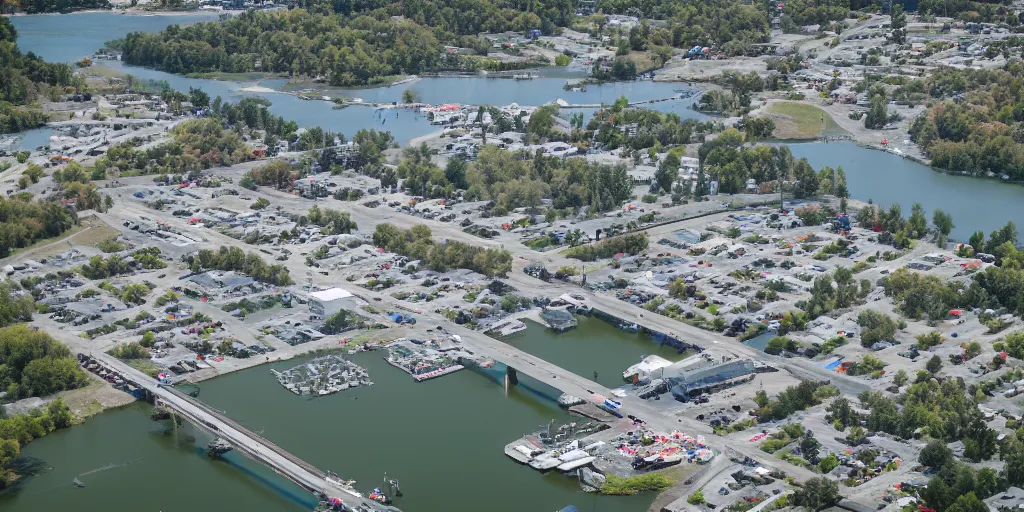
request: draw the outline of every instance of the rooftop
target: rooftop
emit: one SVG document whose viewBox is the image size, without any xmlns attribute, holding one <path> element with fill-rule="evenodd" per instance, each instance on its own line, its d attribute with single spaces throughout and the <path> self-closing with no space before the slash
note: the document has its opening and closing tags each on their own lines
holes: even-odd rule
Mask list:
<svg viewBox="0 0 1024 512">
<path fill-rule="evenodd" d="M 331 301 L 344 298 L 353 297 L 352 293 L 344 289 L 335 287 L 325 290 L 314 292 L 309 295 L 314 298 L 323 301 Z"/>
</svg>

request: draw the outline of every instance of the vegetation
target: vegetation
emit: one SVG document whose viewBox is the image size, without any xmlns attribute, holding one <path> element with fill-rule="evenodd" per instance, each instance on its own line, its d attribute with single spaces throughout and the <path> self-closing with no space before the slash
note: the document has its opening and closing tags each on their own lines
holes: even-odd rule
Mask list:
<svg viewBox="0 0 1024 512">
<path fill-rule="evenodd" d="M 601 486 L 600 491 L 603 494 L 614 495 L 633 495 L 640 492 L 651 491 L 659 492 L 664 490 L 672 485 L 672 481 L 664 475 L 657 473 L 649 473 L 647 474 L 624 478 L 609 474 L 605 483 Z"/>
<path fill-rule="evenodd" d="M 465 190 L 465 199 L 473 201 L 494 201 L 492 215 L 505 215 L 514 208 L 525 207 L 538 208 L 544 199 L 551 199 L 553 207 L 559 209 L 575 209 L 587 207 L 594 213 L 616 209 L 632 195 L 633 183 L 624 166 L 613 166 L 591 163 L 583 159 L 570 159 L 505 151 L 492 144 L 482 149 L 477 159 L 470 164 L 455 158 L 443 171 L 432 162 L 426 146 L 405 149 L 396 176 L 403 179 L 403 185 L 408 193 L 429 198 L 452 197 L 456 190 Z"/>
<path fill-rule="evenodd" d="M 866 294 L 863 286 L 859 286 L 853 278 L 853 274 L 850 269 L 838 266 L 832 274 L 824 274 L 815 278 L 811 291 L 811 296 L 802 307 L 812 319 L 838 309 L 848 308 L 856 304 Z"/>
<path fill-rule="evenodd" d="M 940 68 L 926 78 L 913 82 L 904 87 L 917 90 L 936 100 L 925 114 L 915 119 L 910 131 L 912 139 L 923 147 L 931 158 L 934 166 L 979 176 L 991 173 L 997 176 L 1006 175 L 1013 180 L 1024 180 L 1024 154 L 1019 143 L 1018 133 L 1024 120 L 1024 107 L 1015 91 L 1021 87 L 1024 64 L 1019 61 L 1011 61 L 1001 69 L 984 70 Z"/>
<path fill-rule="evenodd" d="M 324 334 L 331 335 L 340 333 L 354 326 L 355 323 L 363 319 L 356 313 L 344 310 L 342 310 L 324 319 L 324 325 L 319 330 Z"/>
<path fill-rule="evenodd" d="M 78 221 L 69 209 L 57 202 L 45 201 L 34 201 L 25 195 L 16 194 L 9 197 L 0 197 L 0 257 L 7 257 L 13 249 L 25 247 L 37 241 L 58 236 L 71 229 Z M 0 17 L 0 23 L 6 20 Z"/>
<path fill-rule="evenodd" d="M 221 246 L 217 252 L 210 249 L 203 249 L 192 255 L 185 256 L 183 260 L 187 262 L 193 272 L 209 269 L 239 272 L 258 281 L 279 286 L 284 286 L 293 283 L 286 266 L 280 265 L 267 265 L 260 256 L 253 252 L 246 253 L 236 246 L 229 247 Z"/>
<path fill-rule="evenodd" d="M 217 119 L 204 118 L 186 120 L 172 128 L 172 141 L 141 150 L 136 148 L 138 141 L 129 141 L 112 146 L 107 153 L 96 161 L 93 177 L 118 176 L 128 176 L 140 174 L 186 174 L 190 171 L 220 166 L 230 166 L 253 158 L 251 150 L 238 133 L 225 129 Z"/>
<path fill-rule="evenodd" d="M 574 247 L 565 251 L 566 257 L 587 261 L 594 261 L 598 259 L 609 258 L 621 253 L 629 255 L 640 254 L 648 248 L 648 242 L 646 233 L 632 233 L 605 239 L 594 244 Z"/>
<path fill-rule="evenodd" d="M 55 430 L 71 426 L 75 420 L 73 415 L 62 399 L 58 398 L 47 404 L 45 408 L 33 410 L 29 413 L 8 418 L 0 413 L 0 490 L 10 487 L 19 476 L 13 468 L 14 463 L 20 457 L 20 449 L 35 439 L 42 437 Z"/>
<path fill-rule="evenodd" d="M 857 321 L 858 325 L 862 328 L 861 337 L 861 344 L 865 347 L 870 347 L 880 341 L 893 341 L 897 328 L 896 322 L 886 314 L 873 309 L 865 310 L 858 314 Z"/>
<path fill-rule="evenodd" d="M 838 482 L 825 477 L 810 478 L 803 484 L 802 488 L 796 491 L 793 496 L 793 504 L 797 506 L 802 506 L 814 511 L 818 511 L 831 507 L 840 501 L 841 497 L 838 492 Z"/>
<path fill-rule="evenodd" d="M 131 342 L 116 346 L 107 351 L 108 354 L 121 360 L 125 361 L 137 359 L 148 359 L 150 356 L 150 351 L 139 342 Z"/>
<path fill-rule="evenodd" d="M 347 212 L 342 212 L 332 209 L 328 209 L 321 211 L 318 206 L 314 205 L 310 210 L 308 216 L 310 222 L 321 227 L 321 232 L 326 235 L 348 234 L 357 229 L 357 224 L 351 220 L 351 215 Z"/>
<path fill-rule="evenodd" d="M 5 327 L 14 323 L 31 321 L 33 312 L 35 311 L 35 303 L 31 294 L 27 293 L 20 293 L 18 286 L 14 281 L 0 281 L 0 327 Z M 0 358 L 0 362 L 4 361 Z"/>
<path fill-rule="evenodd" d="M 4 17 L 0 21 L 0 62 L 4 62 L 4 72 L 0 78 L 0 133 L 8 133 L 21 131 L 41 126 L 48 121 L 47 115 L 36 109 L 27 106 L 40 100 L 56 99 L 63 96 L 66 87 L 80 88 L 83 84 L 81 78 L 74 76 L 72 67 L 66 64 L 54 64 L 48 63 L 31 53 L 23 55 L 16 44 L 17 31 L 8 18 Z"/>
<path fill-rule="evenodd" d="M 21 0 L 16 5 L 28 14 L 51 13 L 65 13 L 75 11 L 107 8 L 111 4 L 106 0 Z"/>
<path fill-rule="evenodd" d="M 835 388 L 827 385 L 823 382 L 811 381 L 804 381 L 781 391 L 775 400 L 771 400 L 763 390 L 756 391 L 755 398 L 758 408 L 756 415 L 759 422 L 784 419 L 794 412 L 800 411 L 817 404 L 823 399 L 832 394 Z M 819 393 L 819 389 L 825 389 L 827 393 Z"/>
<path fill-rule="evenodd" d="M 705 501 L 703 494 L 702 489 L 699 489 L 687 496 L 687 503 L 694 505 L 702 505 Z"/>
<path fill-rule="evenodd" d="M 86 384 L 87 378 L 78 365 L 68 348 L 44 332 L 34 330 L 23 323 L 0 328 L 0 388 L 8 392 L 8 397 L 16 399 L 34 396 L 44 396 L 60 391 L 77 388 Z"/>
<path fill-rule="evenodd" d="M 506 249 L 487 249 L 451 240 L 441 243 L 434 242 L 430 229 L 424 225 L 417 225 L 405 231 L 389 223 L 377 224 L 373 237 L 374 244 L 388 251 L 406 256 L 413 260 L 420 260 L 422 265 L 436 271 L 444 271 L 454 268 L 469 269 L 491 277 L 508 274 L 512 267 L 512 256 Z"/>
</svg>

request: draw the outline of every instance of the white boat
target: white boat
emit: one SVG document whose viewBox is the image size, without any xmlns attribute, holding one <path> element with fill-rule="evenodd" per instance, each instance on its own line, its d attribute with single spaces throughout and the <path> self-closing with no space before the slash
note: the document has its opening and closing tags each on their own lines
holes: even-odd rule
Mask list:
<svg viewBox="0 0 1024 512">
<path fill-rule="evenodd" d="M 560 395 L 557 401 L 559 405 L 566 408 L 577 405 L 583 404 L 584 400 L 578 397 L 564 393 Z"/>
<path fill-rule="evenodd" d="M 577 449 L 564 453 L 557 458 L 563 462 L 567 462 L 587 457 L 589 454 L 582 450 Z"/>
<path fill-rule="evenodd" d="M 544 456 L 533 459 L 529 463 L 530 467 L 542 471 L 552 469 L 563 463 L 559 459 L 548 456 Z"/>
<path fill-rule="evenodd" d="M 587 457 L 583 458 L 564 463 L 558 466 L 559 471 L 570 471 L 591 464 L 597 458 L 592 456 Z"/>
</svg>

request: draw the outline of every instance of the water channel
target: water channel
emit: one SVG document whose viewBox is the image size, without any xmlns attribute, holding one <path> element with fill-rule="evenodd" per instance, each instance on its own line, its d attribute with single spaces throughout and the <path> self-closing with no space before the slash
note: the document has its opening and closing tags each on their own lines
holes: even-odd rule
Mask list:
<svg viewBox="0 0 1024 512">
<path fill-rule="evenodd" d="M 528 327 L 525 331 L 502 338 L 508 344 L 549 361 L 578 375 L 592 380 L 608 388 L 612 389 L 625 385 L 622 374 L 627 367 L 639 362 L 644 355 L 657 355 L 671 361 L 679 361 L 688 354 L 666 345 L 660 345 L 649 336 L 615 328 L 606 321 L 592 317 L 578 316 L 579 323 L 577 327 L 566 332 L 558 334 L 531 320 L 524 320 Z"/>
</svg>

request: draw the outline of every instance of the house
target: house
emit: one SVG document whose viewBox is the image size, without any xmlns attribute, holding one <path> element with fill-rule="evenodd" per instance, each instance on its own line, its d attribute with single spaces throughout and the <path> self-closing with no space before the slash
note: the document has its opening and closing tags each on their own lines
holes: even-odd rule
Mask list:
<svg viewBox="0 0 1024 512">
<path fill-rule="evenodd" d="M 699 159 L 692 157 L 684 157 L 680 157 L 680 162 L 679 173 L 681 177 L 697 174 L 699 167 Z"/>
<path fill-rule="evenodd" d="M 635 184 L 649 184 L 653 181 L 657 171 L 657 167 L 649 165 L 638 165 L 627 172 L 629 174 Z"/>
</svg>

